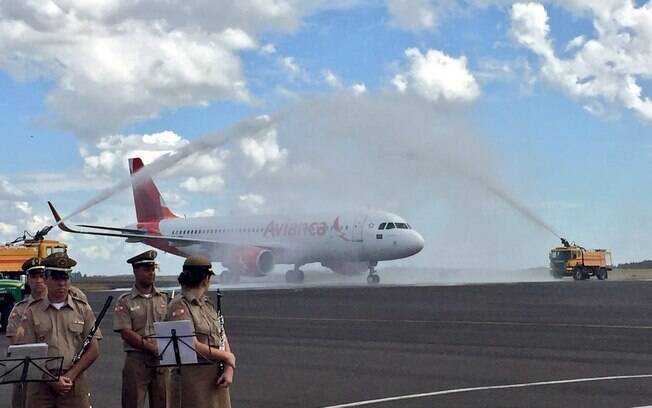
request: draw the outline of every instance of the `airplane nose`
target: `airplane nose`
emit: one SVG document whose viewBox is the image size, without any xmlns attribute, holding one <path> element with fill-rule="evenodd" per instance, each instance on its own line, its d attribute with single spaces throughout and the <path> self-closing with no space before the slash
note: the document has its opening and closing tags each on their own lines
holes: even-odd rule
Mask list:
<svg viewBox="0 0 652 408">
<path fill-rule="evenodd" d="M 421 251 L 424 247 L 425 242 L 424 241 L 423 237 L 417 232 L 413 230 L 411 235 L 410 238 L 409 248 L 412 255 L 417 253 Z"/>
</svg>

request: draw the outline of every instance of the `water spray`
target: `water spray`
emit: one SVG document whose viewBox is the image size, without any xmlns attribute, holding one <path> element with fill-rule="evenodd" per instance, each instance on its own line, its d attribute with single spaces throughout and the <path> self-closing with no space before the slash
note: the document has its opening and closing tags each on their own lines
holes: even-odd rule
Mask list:
<svg viewBox="0 0 652 408">
<path fill-rule="evenodd" d="M 102 191 L 54 225 L 59 224 L 108 199 L 120 191 L 130 187 L 134 184 L 138 184 L 172 167 L 184 159 L 194 154 L 211 150 L 225 145 L 235 140 L 247 137 L 258 139 L 273 125 L 274 121 L 267 115 L 243 120 L 219 133 L 207 135 L 193 141 L 187 145 L 174 152 L 161 156 L 134 174 L 111 187 Z"/>
</svg>

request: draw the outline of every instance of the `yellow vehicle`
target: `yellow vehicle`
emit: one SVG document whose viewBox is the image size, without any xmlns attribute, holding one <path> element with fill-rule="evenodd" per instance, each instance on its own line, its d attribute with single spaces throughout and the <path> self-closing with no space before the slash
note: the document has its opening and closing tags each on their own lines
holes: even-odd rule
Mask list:
<svg viewBox="0 0 652 408">
<path fill-rule="evenodd" d="M 611 253 L 605 249 L 600 249 L 588 250 L 574 243 L 570 244 L 566 239 L 562 238 L 561 241 L 563 246 L 552 249 L 549 256 L 550 260 L 550 267 L 551 275 L 556 278 L 561 278 L 565 276 L 571 276 L 576 280 L 583 280 L 588 279 L 593 276 L 600 280 L 604 280 L 608 278 L 608 271 L 612 270 L 612 266 Z"/>
<path fill-rule="evenodd" d="M 31 238 L 24 236 L 17 239 L 0 247 L 0 330 L 5 330 L 8 317 L 14 304 L 23 299 L 26 292 L 25 278 L 22 272 L 22 264 L 28 259 L 36 256 L 41 257 L 46 257 L 51 254 L 57 252 L 67 252 L 67 245 L 58 241 L 44 239 L 44 235 L 51 229 L 46 227 Z"/>
</svg>

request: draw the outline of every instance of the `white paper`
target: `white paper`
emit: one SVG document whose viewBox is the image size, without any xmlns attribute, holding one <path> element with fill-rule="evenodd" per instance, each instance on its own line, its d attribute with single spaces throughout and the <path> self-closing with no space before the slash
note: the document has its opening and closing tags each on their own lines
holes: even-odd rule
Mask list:
<svg viewBox="0 0 652 408">
<path fill-rule="evenodd" d="M 7 354 L 9 359 L 23 359 L 27 357 L 34 358 L 43 358 L 47 357 L 48 347 L 47 343 L 30 343 L 32 344 L 12 345 L 9 346 Z M 2 364 L 6 365 L 2 371 L 3 376 L 1 380 L 4 382 L 13 381 L 20 381 L 23 369 L 23 361 L 6 361 Z M 46 360 L 39 360 L 31 363 L 28 368 L 26 380 L 41 380 L 43 377 L 43 372 L 33 365 L 35 364 L 41 368 L 45 368 Z"/>
<path fill-rule="evenodd" d="M 193 344 L 193 338 L 183 336 L 193 336 L 194 334 L 192 323 L 190 320 L 179 320 L 177 321 L 154 322 L 154 326 L 159 353 L 163 353 L 162 359 L 159 364 L 162 365 L 172 365 L 176 364 L 176 360 L 174 351 L 174 347 L 170 339 L 171 335 L 174 328 L 177 336 L 181 337 L 178 342 L 180 359 L 182 364 L 196 364 L 198 361 L 196 351 L 192 348 Z"/>
</svg>

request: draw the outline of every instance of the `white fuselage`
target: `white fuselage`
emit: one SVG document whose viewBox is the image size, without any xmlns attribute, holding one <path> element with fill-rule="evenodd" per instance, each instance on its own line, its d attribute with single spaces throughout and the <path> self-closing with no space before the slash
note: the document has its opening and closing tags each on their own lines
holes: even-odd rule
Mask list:
<svg viewBox="0 0 652 408">
<path fill-rule="evenodd" d="M 270 250 L 273 254 L 275 264 L 291 264 L 300 265 L 315 262 L 328 263 L 344 261 L 351 262 L 371 262 L 404 258 L 416 254 L 423 248 L 424 242 L 420 234 L 414 230 L 400 217 L 391 213 L 374 211 L 354 214 L 322 214 L 299 216 L 278 216 L 268 215 L 237 217 L 214 217 L 180 218 L 162 220 L 159 226 L 161 235 L 176 237 L 225 242 L 244 248 L 265 248 Z M 174 248 L 186 255 L 202 254 L 211 256 L 214 261 L 222 262 L 229 255 L 222 251 L 213 249 L 209 255 L 205 244 L 175 244 Z M 391 223 L 393 228 L 380 230 L 379 226 L 387 227 Z"/>
</svg>

